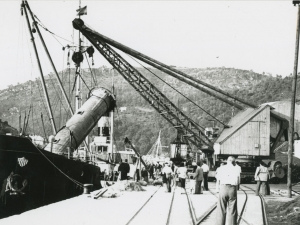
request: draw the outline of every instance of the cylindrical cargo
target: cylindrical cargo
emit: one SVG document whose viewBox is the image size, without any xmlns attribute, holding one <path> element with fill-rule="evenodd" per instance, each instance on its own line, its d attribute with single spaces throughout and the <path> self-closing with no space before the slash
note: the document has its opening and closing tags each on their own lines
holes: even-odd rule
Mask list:
<svg viewBox="0 0 300 225">
<path fill-rule="evenodd" d="M 78 148 L 78 147 L 83 141 L 93 128 L 98 122 L 101 117 L 114 108 L 115 104 L 115 98 L 112 93 L 107 90 L 103 88 L 99 88 L 91 91 L 89 99 L 85 102 L 79 110 L 67 121 L 66 126 L 61 129 L 56 135 L 53 143 L 52 152 L 58 154 L 62 154 L 67 153 L 67 147 L 71 147 L 73 150 Z M 45 150 L 50 151 L 50 143 L 45 148 Z"/>
</svg>

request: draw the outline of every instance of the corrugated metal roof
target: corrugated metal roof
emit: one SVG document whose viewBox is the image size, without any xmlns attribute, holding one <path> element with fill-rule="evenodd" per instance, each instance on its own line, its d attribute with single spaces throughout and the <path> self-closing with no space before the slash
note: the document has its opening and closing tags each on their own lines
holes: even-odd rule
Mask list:
<svg viewBox="0 0 300 225">
<path fill-rule="evenodd" d="M 215 143 L 219 143 L 221 144 L 231 136 L 242 127 L 254 117 L 266 108 L 268 107 L 272 108 L 268 105 L 264 105 L 262 106 L 258 106 L 260 107 L 254 109 L 252 108 L 248 108 L 243 111 L 240 112 L 230 120 L 228 124 L 231 127 L 229 128 L 224 128 L 224 129 L 221 134 L 218 138 Z"/>
</svg>

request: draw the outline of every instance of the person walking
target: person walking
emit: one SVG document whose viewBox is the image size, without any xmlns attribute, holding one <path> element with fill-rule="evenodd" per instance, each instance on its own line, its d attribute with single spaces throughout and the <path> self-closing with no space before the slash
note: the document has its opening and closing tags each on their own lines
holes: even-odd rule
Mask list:
<svg viewBox="0 0 300 225">
<path fill-rule="evenodd" d="M 261 185 L 262 187 L 262 194 L 264 197 L 267 193 L 267 184 L 269 177 L 269 171 L 266 164 L 262 161 L 261 161 L 259 166 L 257 168 L 255 174 L 255 179 L 257 182 L 256 190 L 256 194 L 258 197 L 260 190 Z"/>
<path fill-rule="evenodd" d="M 180 185 L 181 183 L 182 193 L 180 194 L 184 194 L 185 192 L 185 183 L 187 175 L 187 168 L 185 167 L 183 162 L 179 165 L 181 166 L 177 169 L 177 173 L 179 178 Z"/>
<path fill-rule="evenodd" d="M 148 183 L 149 182 L 148 177 L 148 171 L 144 168 L 146 167 L 143 167 L 141 173 L 141 175 L 144 181 Z"/>
<path fill-rule="evenodd" d="M 197 162 L 197 167 L 195 173 L 195 194 L 202 194 L 201 191 L 201 185 L 203 178 L 203 169 L 201 167 L 201 163 L 199 162 Z"/>
<path fill-rule="evenodd" d="M 154 172 L 154 167 L 153 162 L 152 162 L 149 169 L 150 177 L 152 179 L 154 179 L 154 174 L 153 176 Z"/>
<path fill-rule="evenodd" d="M 206 160 L 203 160 L 203 165 L 200 167 L 203 169 L 203 173 L 204 187 L 205 191 L 208 191 L 208 176 L 209 168 L 207 164 L 206 165 Z"/>
<path fill-rule="evenodd" d="M 128 174 L 130 171 L 130 167 L 128 163 L 128 161 L 126 158 L 124 163 L 121 161 L 120 165 L 118 169 L 118 170 L 121 174 L 121 176 L 120 180 L 127 180 L 128 178 Z"/>
<path fill-rule="evenodd" d="M 166 163 L 162 171 L 164 178 L 165 176 L 166 190 L 167 188 L 166 192 L 171 192 L 171 184 L 172 174 L 173 172 L 169 164 L 170 163 Z"/>
<path fill-rule="evenodd" d="M 220 190 L 217 205 L 216 225 L 225 225 L 227 219 L 227 224 L 233 225 L 237 225 L 237 193 L 239 182 L 239 176 L 238 171 L 233 164 L 235 160 L 234 156 L 229 156 L 227 160 L 227 165 L 222 166 L 219 170 L 218 175 L 220 182 Z"/>
</svg>

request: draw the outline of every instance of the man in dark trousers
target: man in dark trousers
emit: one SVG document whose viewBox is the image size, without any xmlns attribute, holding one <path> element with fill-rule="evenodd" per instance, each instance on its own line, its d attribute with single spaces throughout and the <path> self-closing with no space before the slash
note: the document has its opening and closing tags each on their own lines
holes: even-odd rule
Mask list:
<svg viewBox="0 0 300 225">
<path fill-rule="evenodd" d="M 121 160 L 121 162 L 119 166 L 118 171 L 121 172 L 121 180 L 127 180 L 128 178 L 127 174 L 128 174 L 130 170 L 130 165 L 129 167 L 128 161 L 126 158 L 124 164 Z"/>
<path fill-rule="evenodd" d="M 217 210 L 216 221 L 215 225 L 225 225 L 227 219 L 227 224 L 233 225 L 237 225 L 237 192 L 240 180 L 239 176 L 239 171 L 236 166 L 233 165 L 236 158 L 229 156 L 227 160 L 227 165 L 221 166 L 217 176 L 220 180 L 220 188 L 218 201 L 217 206 Z"/>
<path fill-rule="evenodd" d="M 195 172 L 195 194 L 201 194 L 201 185 L 203 178 L 203 169 L 201 167 L 201 163 L 199 162 L 196 164 L 198 165 Z"/>
<path fill-rule="evenodd" d="M 154 179 L 154 174 L 153 176 L 154 172 L 154 166 L 152 162 L 149 169 L 150 177 L 152 179 Z"/>
<path fill-rule="evenodd" d="M 204 184 L 203 184 L 205 192 L 206 191 L 208 191 L 208 178 L 209 168 L 207 164 L 206 165 L 206 160 L 203 160 L 203 165 L 201 167 L 203 171 L 203 180 Z"/>
</svg>

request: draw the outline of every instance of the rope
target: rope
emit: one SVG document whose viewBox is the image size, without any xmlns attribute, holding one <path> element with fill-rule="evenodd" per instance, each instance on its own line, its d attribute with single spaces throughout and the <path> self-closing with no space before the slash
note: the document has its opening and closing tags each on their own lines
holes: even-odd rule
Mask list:
<svg viewBox="0 0 300 225">
<path fill-rule="evenodd" d="M 88 64 L 90 72 L 91 72 L 91 75 L 95 84 L 95 86 L 97 86 L 97 82 L 96 81 L 93 73 L 90 66 L 88 59 L 86 55 L 86 51 L 85 54 L 84 54 Z"/>
<path fill-rule="evenodd" d="M 70 177 L 66 174 L 53 163 L 40 149 L 35 146 L 34 146 L 45 158 L 45 159 L 49 161 L 50 163 L 51 164 L 60 172 L 70 180 L 76 184 L 81 187 L 83 187 L 83 184 L 78 181 L 77 181 L 74 179 Z"/>
<path fill-rule="evenodd" d="M 75 80 L 73 85 L 72 92 L 73 92 L 75 87 L 76 81 L 78 79 L 78 75 L 80 77 L 85 85 L 89 91 L 90 93 L 91 90 L 86 83 L 80 74 L 79 70 L 78 72 L 79 66 L 78 68 L 77 66 L 76 70 L 75 74 L 76 72 Z"/>
<path fill-rule="evenodd" d="M 47 113 L 47 109 L 43 100 L 39 85 L 38 78 L 37 80 L 37 85 L 40 97 L 44 107 L 44 109 Z M 46 114 L 49 120 L 50 120 L 50 118 L 48 114 L 49 113 Z"/>
<path fill-rule="evenodd" d="M 184 97 L 191 102 L 200 109 L 206 113 L 220 123 L 224 126 L 228 126 L 214 116 L 212 115 L 207 111 L 200 106 L 192 100 L 182 93 L 175 88 L 171 85 L 166 82 L 158 76 L 143 65 L 135 59 L 129 55 L 127 54 L 128 56 L 140 65 L 145 69 L 156 77 L 171 88 Z M 200 124 L 199 126 L 201 127 Z"/>
<path fill-rule="evenodd" d="M 51 74 L 49 74 L 51 84 L 52 84 L 54 90 L 56 95 L 57 95 L 59 102 L 57 102 L 55 103 L 58 104 L 60 102 L 62 104 L 65 111 L 66 113 L 68 111 L 62 103 L 62 98 L 61 100 L 60 94 L 57 90 L 54 83 L 53 83 Z"/>
<path fill-rule="evenodd" d="M 55 38 L 55 36 L 64 40 L 68 42 L 73 43 L 73 42 L 66 39 L 58 35 L 57 35 L 51 31 L 46 28 L 45 25 L 43 25 L 41 21 L 38 19 L 36 15 L 33 16 L 40 22 L 37 22 L 36 20 L 37 25 L 38 25 L 46 31 L 50 33 L 51 35 L 52 33 L 52 36 L 63 46 L 61 43 L 62 42 L 59 42 L 57 38 Z"/>
</svg>

